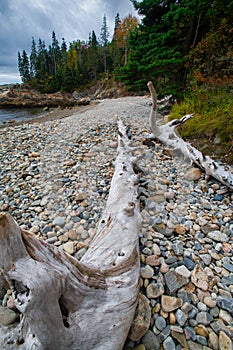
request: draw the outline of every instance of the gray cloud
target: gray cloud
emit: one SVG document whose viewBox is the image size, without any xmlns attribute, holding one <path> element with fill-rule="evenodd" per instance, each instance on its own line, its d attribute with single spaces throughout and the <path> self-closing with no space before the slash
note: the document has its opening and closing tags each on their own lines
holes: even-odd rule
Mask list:
<svg viewBox="0 0 233 350">
<path fill-rule="evenodd" d="M 59 41 L 64 37 L 67 43 L 77 39 L 83 40 L 87 40 L 90 32 L 94 30 L 98 38 L 99 37 L 104 14 L 106 14 L 108 28 L 111 36 L 113 32 L 115 16 L 119 12 L 121 19 L 130 14 L 137 15 L 130 0 L 84 0 L 80 1 L 68 0 L 64 1 L 60 0 L 1 0 L 0 9 L 0 84 L 15 82 L 20 82 L 17 65 L 17 53 L 24 49 L 28 52 L 30 52 L 32 36 L 37 43 L 39 38 L 45 41 L 46 45 L 51 44 L 51 37 L 54 30 Z"/>
</svg>

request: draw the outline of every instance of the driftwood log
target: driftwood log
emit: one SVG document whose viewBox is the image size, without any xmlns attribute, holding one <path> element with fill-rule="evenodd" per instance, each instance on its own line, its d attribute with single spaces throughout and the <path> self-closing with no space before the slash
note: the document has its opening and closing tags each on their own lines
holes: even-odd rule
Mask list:
<svg viewBox="0 0 233 350">
<path fill-rule="evenodd" d="M 165 124 L 158 125 L 157 110 L 157 99 L 156 92 L 154 88 L 153 84 L 150 80 L 147 85 L 151 94 L 152 102 L 152 107 L 149 119 L 149 123 L 152 133 L 151 137 L 157 139 L 167 146 L 172 148 L 175 151 L 184 155 L 184 157 L 194 163 L 203 170 L 204 170 L 207 176 L 211 176 L 213 177 L 232 190 L 233 190 L 233 173 L 227 170 L 208 156 L 206 156 L 201 152 L 189 143 L 180 138 L 176 132 L 176 128 L 184 123 L 191 118 L 193 118 L 193 114 L 189 114 L 184 116 L 180 119 L 176 119 L 169 122 Z"/>
<path fill-rule="evenodd" d="M 11 328 L 0 326 L 0 348 L 4 349 L 83 350 L 122 349 L 134 319 L 139 297 L 139 273 L 140 269 L 138 239 L 141 222 L 138 191 L 138 176 L 134 171 L 135 158 L 127 134 L 127 129 L 119 119 L 118 147 L 114 173 L 107 203 L 96 234 L 87 252 L 80 261 L 37 238 L 28 232 L 22 231 L 10 215 L 4 213 L 0 213 L 0 287 L 11 288 L 14 304 L 20 314 L 20 321 Z M 142 336 L 139 329 L 138 339 Z"/>
</svg>

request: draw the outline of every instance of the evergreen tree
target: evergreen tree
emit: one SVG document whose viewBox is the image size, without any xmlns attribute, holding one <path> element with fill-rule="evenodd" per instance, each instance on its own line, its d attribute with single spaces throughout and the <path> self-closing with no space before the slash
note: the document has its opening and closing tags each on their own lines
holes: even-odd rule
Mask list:
<svg viewBox="0 0 233 350">
<path fill-rule="evenodd" d="M 115 34 L 121 22 L 121 21 L 119 13 L 117 13 L 115 17 L 115 21 L 114 32 L 113 38 Z"/>
<path fill-rule="evenodd" d="M 102 46 L 103 60 L 104 71 L 106 74 L 107 70 L 107 64 L 108 46 L 108 40 L 109 34 L 107 24 L 106 14 L 105 16 L 104 14 L 103 21 L 101 29 L 100 36 L 101 41 L 100 41 Z"/>
<path fill-rule="evenodd" d="M 48 72 L 49 65 L 48 64 L 48 56 L 45 44 L 46 43 L 39 38 L 38 42 L 37 59 L 37 65 L 36 63 L 37 69 L 37 77 L 40 79 L 45 79 L 46 75 Z"/>
<path fill-rule="evenodd" d="M 101 31 L 100 35 L 101 41 L 102 46 L 105 47 L 108 45 L 109 32 L 108 31 L 107 21 L 106 14 L 105 14 L 103 18 L 103 22 L 102 24 Z"/>
<path fill-rule="evenodd" d="M 18 50 L 18 65 L 19 73 L 22 80 L 23 73 L 22 58 L 20 53 Z"/>
<path fill-rule="evenodd" d="M 140 89 L 145 89 L 147 80 L 153 80 L 159 91 L 176 94 L 185 90 L 187 73 L 185 66 L 186 59 L 190 49 L 199 42 L 202 37 L 209 29 L 209 23 L 207 14 L 211 0 L 144 0 L 140 1 L 132 0 L 133 4 L 140 14 L 144 16 L 142 20 L 142 24 L 137 32 L 131 38 L 131 51 L 130 60 L 127 66 L 123 72 L 123 79 L 136 87 Z"/>
<path fill-rule="evenodd" d="M 121 64 L 121 50 L 117 44 L 117 35 L 118 29 L 121 23 L 121 21 L 119 13 L 117 13 L 117 15 L 115 17 L 115 21 L 114 32 L 110 48 L 113 62 L 113 69 L 120 66 Z"/>
<path fill-rule="evenodd" d="M 64 83 L 64 79 L 67 73 L 67 46 L 64 38 L 62 38 L 62 41 L 60 53 L 60 57 L 59 66 L 57 70 L 57 74 L 60 78 L 60 84 L 62 89 L 65 89 Z"/>
<path fill-rule="evenodd" d="M 57 65 L 60 59 L 60 50 L 59 43 L 57 39 L 54 30 L 52 33 L 52 43 L 51 47 L 52 61 L 53 62 L 52 69 L 52 74 L 55 75 L 56 75 L 57 69 Z"/>
<path fill-rule="evenodd" d="M 23 83 L 28 82 L 30 79 L 30 69 L 29 60 L 27 54 L 25 50 L 23 50 L 22 55 L 21 57 L 19 53 L 18 55 L 18 59 L 20 70 L 20 75 Z"/>
<path fill-rule="evenodd" d="M 96 79 L 97 77 L 97 73 L 99 70 L 99 46 L 96 35 L 94 31 L 93 30 L 89 41 L 88 54 L 88 58 L 89 63 L 88 74 L 90 79 Z"/>
<path fill-rule="evenodd" d="M 96 49 L 98 47 L 98 43 L 96 35 L 94 31 L 92 31 L 91 40 L 91 42 L 90 43 L 92 48 Z"/>
<path fill-rule="evenodd" d="M 30 60 L 30 76 L 32 80 L 33 78 L 37 76 L 36 75 L 37 69 L 36 70 L 37 62 L 37 53 L 36 44 L 34 38 L 32 37 L 31 49 Z"/>
<path fill-rule="evenodd" d="M 62 69 L 65 69 L 67 65 L 67 45 L 64 38 L 62 38 L 61 51 L 61 65 Z"/>
</svg>

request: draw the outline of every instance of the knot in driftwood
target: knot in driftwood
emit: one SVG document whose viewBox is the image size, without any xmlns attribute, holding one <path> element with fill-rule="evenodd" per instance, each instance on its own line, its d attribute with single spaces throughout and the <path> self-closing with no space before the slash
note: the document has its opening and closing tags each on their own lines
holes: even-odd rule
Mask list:
<svg viewBox="0 0 233 350">
<path fill-rule="evenodd" d="M 124 208 L 124 212 L 126 216 L 130 217 L 134 215 L 135 203 L 133 202 L 128 202 L 128 203 L 127 207 Z"/>
</svg>

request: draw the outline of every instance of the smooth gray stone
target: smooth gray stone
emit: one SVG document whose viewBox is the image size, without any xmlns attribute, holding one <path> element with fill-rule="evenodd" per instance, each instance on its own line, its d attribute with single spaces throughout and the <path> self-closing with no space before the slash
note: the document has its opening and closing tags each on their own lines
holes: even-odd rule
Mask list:
<svg viewBox="0 0 233 350">
<path fill-rule="evenodd" d="M 17 314 L 12 310 L 7 307 L 4 307 L 0 306 L 0 324 L 2 324 L 4 326 L 9 326 L 9 325 L 14 323 L 15 322 L 17 318 Z"/>
</svg>

